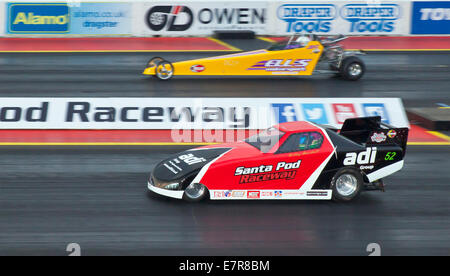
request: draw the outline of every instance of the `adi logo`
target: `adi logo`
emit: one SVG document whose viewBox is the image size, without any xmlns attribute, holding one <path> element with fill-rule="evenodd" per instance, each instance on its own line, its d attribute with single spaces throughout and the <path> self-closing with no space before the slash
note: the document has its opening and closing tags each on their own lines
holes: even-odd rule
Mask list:
<svg viewBox="0 0 450 276">
<path fill-rule="evenodd" d="M 10 3 L 8 6 L 8 33 L 65 33 L 69 32 L 70 18 L 69 7 L 65 4 L 56 3 L 54 4 L 44 4 Z"/>
</svg>

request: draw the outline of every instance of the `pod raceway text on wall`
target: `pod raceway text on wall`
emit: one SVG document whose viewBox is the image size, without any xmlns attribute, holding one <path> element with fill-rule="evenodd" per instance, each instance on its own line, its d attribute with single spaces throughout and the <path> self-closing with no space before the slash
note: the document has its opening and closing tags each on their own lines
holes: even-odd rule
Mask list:
<svg viewBox="0 0 450 276">
<path fill-rule="evenodd" d="M 167 98 L 0 98 L 0 129 L 264 129 L 278 123 L 303 120 L 340 127 L 347 118 L 366 116 L 381 116 L 383 121 L 398 127 L 408 127 L 409 125 L 401 100 L 397 98 L 243 98 L 236 99 L 226 98 L 185 98 L 181 99 Z"/>
</svg>

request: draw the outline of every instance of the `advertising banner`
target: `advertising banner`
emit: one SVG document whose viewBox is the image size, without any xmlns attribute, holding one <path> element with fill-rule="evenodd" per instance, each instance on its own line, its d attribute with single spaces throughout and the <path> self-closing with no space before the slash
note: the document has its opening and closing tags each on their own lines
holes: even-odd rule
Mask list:
<svg viewBox="0 0 450 276">
<path fill-rule="evenodd" d="M 126 34 L 131 34 L 132 12 L 131 4 L 127 3 L 80 3 L 77 5 L 70 5 L 67 3 L 17 3 L 7 3 L 7 34 L 69 34 L 86 35 L 113 34 L 117 35 Z"/>
<path fill-rule="evenodd" d="M 413 2 L 412 15 L 411 30 L 411 34 L 450 34 L 450 1 L 423 1 L 421 2 Z"/>
<path fill-rule="evenodd" d="M 136 3 L 135 8 L 137 16 L 134 22 L 135 29 L 138 34 L 143 35 L 210 35 L 216 30 L 251 30 L 258 34 L 267 34 L 268 1 L 195 1 L 159 2 L 161 1 L 144 3 Z"/>
<path fill-rule="evenodd" d="M 340 127 L 347 118 L 367 116 L 381 116 L 383 121 L 397 127 L 409 127 L 408 121 L 401 100 L 397 98 L 29 98 L 0 98 L 0 129 L 264 129 L 279 123 L 303 120 Z"/>
<path fill-rule="evenodd" d="M 410 3 L 403 1 L 326 1 L 282 1 L 277 3 L 276 14 L 272 16 L 277 20 L 272 26 L 277 26 L 273 31 L 281 35 L 286 35 L 296 33 L 303 33 L 328 34 L 333 35 L 337 34 L 356 35 L 385 35 L 408 34 L 409 28 Z"/>
</svg>

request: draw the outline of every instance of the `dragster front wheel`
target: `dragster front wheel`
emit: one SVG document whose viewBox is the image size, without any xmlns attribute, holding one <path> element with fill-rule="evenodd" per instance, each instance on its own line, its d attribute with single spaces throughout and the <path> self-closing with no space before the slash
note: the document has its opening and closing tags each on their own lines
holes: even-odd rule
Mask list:
<svg viewBox="0 0 450 276">
<path fill-rule="evenodd" d="M 160 80 L 168 80 L 172 78 L 174 73 L 174 68 L 172 64 L 168 61 L 160 61 L 156 66 L 155 72 L 155 76 Z"/>
</svg>

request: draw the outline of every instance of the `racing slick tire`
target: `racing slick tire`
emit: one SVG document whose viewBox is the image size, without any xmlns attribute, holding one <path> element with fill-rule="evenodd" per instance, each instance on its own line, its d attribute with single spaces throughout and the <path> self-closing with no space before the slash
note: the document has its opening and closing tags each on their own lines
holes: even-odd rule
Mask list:
<svg viewBox="0 0 450 276">
<path fill-rule="evenodd" d="M 366 69 L 365 66 L 364 62 L 359 58 L 355 56 L 348 56 L 350 57 L 345 57 L 340 66 L 339 71 L 342 77 L 347 80 L 355 81 L 360 79 L 364 74 Z"/>
<path fill-rule="evenodd" d="M 362 174 L 357 170 L 353 168 L 341 168 L 335 175 L 332 179 L 331 183 L 332 195 L 332 200 L 340 202 L 348 202 L 353 200 L 357 198 L 361 192 L 363 188 L 364 182 Z"/>
<path fill-rule="evenodd" d="M 156 66 L 155 72 L 155 76 L 160 80 L 164 80 L 164 81 L 168 80 L 172 78 L 174 73 L 174 68 L 171 62 L 163 60 L 164 61 L 159 62 Z"/>
<path fill-rule="evenodd" d="M 209 195 L 209 191 L 206 186 L 200 183 L 192 183 L 187 187 L 186 188 L 183 197 L 184 200 L 190 202 L 198 202 L 204 200 Z"/>
</svg>

